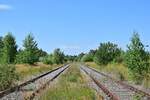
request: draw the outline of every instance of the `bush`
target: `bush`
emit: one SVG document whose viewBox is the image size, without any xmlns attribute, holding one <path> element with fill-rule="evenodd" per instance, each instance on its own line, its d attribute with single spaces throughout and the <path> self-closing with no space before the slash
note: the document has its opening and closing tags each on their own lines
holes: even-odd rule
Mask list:
<svg viewBox="0 0 150 100">
<path fill-rule="evenodd" d="M 92 62 L 93 60 L 93 56 L 89 54 L 85 54 L 82 58 L 81 61 L 84 62 Z"/>
<path fill-rule="evenodd" d="M 15 81 L 18 80 L 18 76 L 16 72 L 15 67 L 14 65 L 0 65 L 0 91 L 5 89 L 9 88 L 14 85 Z"/>
<path fill-rule="evenodd" d="M 97 64 L 101 65 L 105 65 L 113 61 L 118 57 L 121 55 L 121 51 L 119 47 L 118 49 L 118 46 L 115 44 L 108 42 L 106 43 L 101 43 L 95 55 L 94 60 Z"/>
<path fill-rule="evenodd" d="M 52 55 L 47 55 L 49 56 L 43 57 L 42 61 L 44 64 L 48 64 L 52 65 L 53 63 L 52 59 Z"/>
</svg>

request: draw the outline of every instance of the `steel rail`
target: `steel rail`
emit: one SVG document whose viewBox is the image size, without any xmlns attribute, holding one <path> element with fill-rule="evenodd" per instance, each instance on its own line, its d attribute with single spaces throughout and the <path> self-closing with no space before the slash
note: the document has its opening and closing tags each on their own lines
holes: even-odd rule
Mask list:
<svg viewBox="0 0 150 100">
<path fill-rule="evenodd" d="M 92 80 L 105 94 L 109 97 L 110 97 L 110 100 L 119 100 L 119 96 L 118 98 L 117 95 L 111 92 L 103 85 L 98 81 L 84 69 L 81 67 L 80 67 Z"/>
<path fill-rule="evenodd" d="M 20 84 L 11 88 L 5 90 L 0 92 L 0 98 L 1 98 L 8 95 L 8 94 L 13 93 L 13 92 L 18 91 L 23 87 L 38 80 L 43 77 L 51 73 L 64 67 L 67 66 L 68 69 L 69 65 L 66 64 L 66 65 L 58 67 L 52 70 L 38 76 L 34 78 Z M 57 76 L 57 75 L 51 79 L 51 82 L 53 78 L 54 80 Z M 66 68 L 65 67 L 65 69 L 66 69 Z M 61 72 L 62 72 L 62 71 L 61 70 Z M 60 74 L 60 73 L 59 72 L 59 74 Z"/>
<path fill-rule="evenodd" d="M 150 94 L 142 90 L 136 88 L 121 81 L 118 81 L 117 79 L 110 77 L 110 76 L 103 73 L 95 69 L 88 66 L 85 66 L 88 68 L 106 77 L 121 85 L 126 88 L 137 93 L 142 94 L 145 96 L 147 96 L 150 100 Z"/>
</svg>

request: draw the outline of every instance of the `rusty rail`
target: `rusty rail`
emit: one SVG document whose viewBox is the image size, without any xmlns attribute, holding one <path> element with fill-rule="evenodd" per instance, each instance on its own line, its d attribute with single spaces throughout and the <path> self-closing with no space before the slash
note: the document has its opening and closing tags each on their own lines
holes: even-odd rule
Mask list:
<svg viewBox="0 0 150 100">
<path fill-rule="evenodd" d="M 150 100 L 150 94 L 142 90 L 136 88 L 121 81 L 119 81 L 114 78 L 110 77 L 110 76 L 105 74 L 101 72 L 96 70 L 96 69 L 86 66 L 87 67 L 92 70 L 110 79 L 119 84 L 128 89 L 137 93 L 142 94 L 145 96 L 147 96 Z"/>
<path fill-rule="evenodd" d="M 7 95 L 16 91 L 18 91 L 23 87 L 38 80 L 43 77 L 61 68 L 65 66 L 68 66 L 63 70 L 50 80 L 51 81 L 58 77 L 65 69 L 69 67 L 70 66 L 66 64 L 66 65 L 58 67 L 54 69 L 43 74 L 38 76 L 23 83 L 22 83 L 19 85 L 13 87 L 0 92 L 0 98 L 1 98 Z"/>
<path fill-rule="evenodd" d="M 92 76 L 85 70 L 81 67 L 81 68 L 93 81 L 99 88 L 101 88 L 102 91 L 109 97 L 110 97 L 110 100 L 119 100 L 119 97 L 115 96 L 117 95 L 111 92 L 103 85 Z"/>
</svg>

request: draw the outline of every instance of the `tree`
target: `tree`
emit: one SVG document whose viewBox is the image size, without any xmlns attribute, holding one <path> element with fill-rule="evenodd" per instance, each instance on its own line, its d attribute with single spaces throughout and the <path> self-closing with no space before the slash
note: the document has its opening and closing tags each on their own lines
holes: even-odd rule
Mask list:
<svg viewBox="0 0 150 100">
<path fill-rule="evenodd" d="M 57 64 L 61 64 L 64 63 L 65 58 L 64 53 L 59 50 L 61 49 L 55 49 L 53 55 L 53 63 Z"/>
<path fill-rule="evenodd" d="M 97 64 L 102 65 L 100 64 L 105 64 L 103 65 L 110 63 L 108 62 L 112 62 L 116 57 L 120 56 L 121 52 L 117 45 L 109 42 L 105 43 L 101 43 L 95 55 L 94 60 Z"/>
<path fill-rule="evenodd" d="M 4 37 L 3 42 L 2 46 L 3 44 L 3 50 L 2 48 L 3 54 L 2 55 L 3 63 L 9 63 L 7 64 L 14 63 L 17 51 L 17 47 L 15 39 L 11 33 L 10 32 Z"/>
<path fill-rule="evenodd" d="M 66 55 L 65 58 L 65 62 L 71 62 L 76 61 L 77 56 L 75 55 Z"/>
<path fill-rule="evenodd" d="M 82 58 L 85 54 L 83 52 L 79 54 L 76 59 L 78 60 L 76 61 L 81 61 Z"/>
<path fill-rule="evenodd" d="M 2 63 L 2 59 L 3 51 L 4 44 L 3 43 L 3 37 L 0 37 L 0 63 Z"/>
<path fill-rule="evenodd" d="M 134 33 L 132 39 L 131 38 L 131 43 L 129 44 L 128 49 L 126 53 L 126 64 L 131 73 L 132 77 L 135 81 L 137 84 L 141 84 L 142 81 L 145 77 L 146 76 L 149 74 L 150 74 L 149 59 L 149 55 L 147 51 L 146 53 L 143 43 L 141 41 L 139 36 L 138 33 Z"/>
<path fill-rule="evenodd" d="M 94 58 L 94 56 L 96 52 L 96 50 L 90 50 L 90 52 L 84 55 L 81 59 L 82 62 L 92 62 Z"/>
<path fill-rule="evenodd" d="M 21 49 L 17 56 L 17 62 L 22 63 L 24 63 L 33 64 L 39 60 L 38 58 L 39 54 L 38 56 L 38 50 L 37 43 L 34 39 L 34 38 L 30 33 L 25 39 L 23 42 L 23 46 L 24 48 L 22 51 Z"/>
<path fill-rule="evenodd" d="M 37 49 L 38 58 L 47 56 L 48 55 L 47 52 L 46 52 L 41 49 Z"/>
</svg>

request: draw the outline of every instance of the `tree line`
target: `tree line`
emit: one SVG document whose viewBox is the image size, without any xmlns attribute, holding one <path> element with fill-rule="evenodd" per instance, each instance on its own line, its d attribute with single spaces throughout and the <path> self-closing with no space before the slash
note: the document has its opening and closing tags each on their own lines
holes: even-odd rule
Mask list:
<svg viewBox="0 0 150 100">
<path fill-rule="evenodd" d="M 140 84 L 144 80 L 146 80 L 147 84 L 150 84 L 147 82 L 150 82 L 150 55 L 148 51 L 145 48 L 149 46 L 147 44 L 146 46 L 141 42 L 139 34 L 136 32 L 135 31 L 131 39 L 130 44 L 127 45 L 127 50 L 125 51 L 118 47 L 118 45 L 110 42 L 102 43 L 100 43 L 100 46 L 95 50 L 90 50 L 90 52 L 85 54 L 83 53 L 79 54 L 78 57 L 78 61 L 85 62 L 94 62 L 98 64 L 99 65 L 106 65 L 113 62 L 114 63 L 123 63 L 129 70 L 129 72 L 132 78 L 135 82 L 135 83 Z"/>
<path fill-rule="evenodd" d="M 94 62 L 98 64 L 99 65 L 106 65 L 113 62 L 116 63 L 124 63 L 124 64 L 129 70 L 133 79 L 135 80 L 135 82 L 139 84 L 145 79 L 148 81 L 150 80 L 150 66 L 149 68 L 150 62 L 150 56 L 149 52 L 145 50 L 145 45 L 141 42 L 140 37 L 138 33 L 134 33 L 128 46 L 126 51 L 122 50 L 118 45 L 110 42 L 100 43 L 100 46 L 95 50 L 91 50 L 87 53 L 81 53 L 78 55 L 65 55 L 59 48 L 54 50 L 53 53 L 49 54 L 38 47 L 38 44 L 34 37 L 31 33 L 27 35 L 23 41 L 23 48 L 18 48 L 15 37 L 9 31 L 9 33 L 4 36 L 5 37 L 0 37 L 0 90 L 3 90 L 13 85 L 14 85 L 14 81 L 18 79 L 18 75 L 16 73 L 14 64 L 34 64 L 37 62 L 43 62 L 43 63 L 52 65 L 53 64 L 62 64 L 68 62 L 74 62 L 72 61 L 79 62 Z"/>
</svg>

